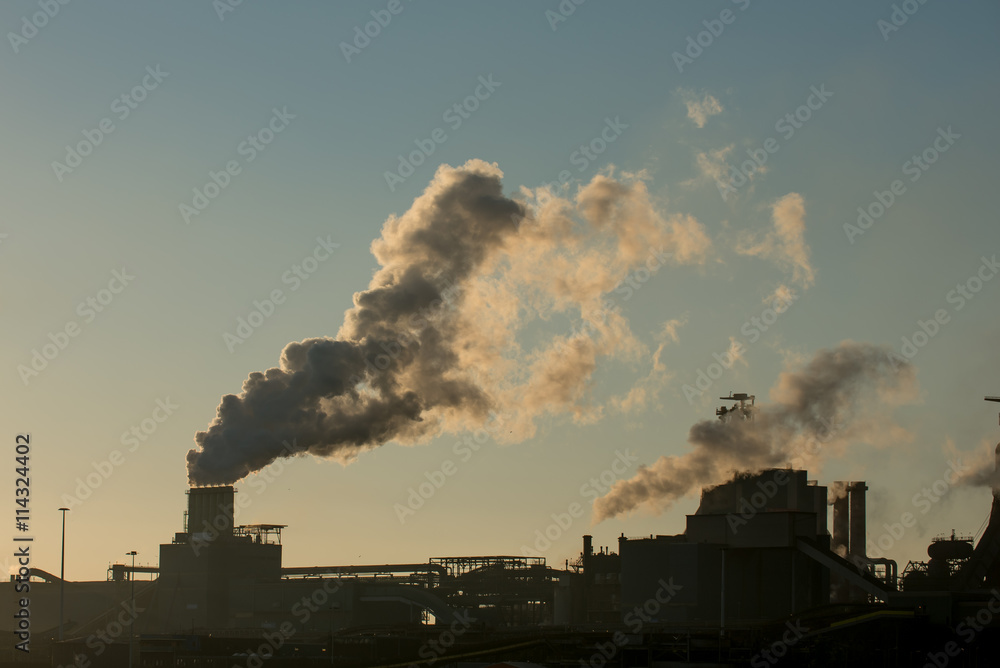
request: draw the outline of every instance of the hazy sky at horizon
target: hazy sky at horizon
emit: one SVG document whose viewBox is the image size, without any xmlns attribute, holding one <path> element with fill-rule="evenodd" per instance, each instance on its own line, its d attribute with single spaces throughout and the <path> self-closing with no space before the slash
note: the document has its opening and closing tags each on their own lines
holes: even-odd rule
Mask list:
<svg viewBox="0 0 1000 668">
<path fill-rule="evenodd" d="M 226 393 L 237 393 L 249 373 L 275 366 L 287 342 L 337 334 L 354 293 L 365 289 L 378 266 L 369 249 L 388 217 L 405 213 L 443 164 L 458 167 L 475 158 L 499 165 L 509 197 L 569 175 L 568 196 L 599 174 L 640 173 L 658 210 L 695 217 L 713 243 L 704 263 L 663 268 L 619 304 L 645 354 L 630 362 L 598 366 L 589 389 L 598 404 L 625 393 L 648 373 L 665 321 L 683 321 L 660 357 L 668 376 L 646 409 L 579 425 L 563 414 L 541 419 L 535 437 L 510 446 L 488 442 L 463 462 L 451 434 L 408 448 L 390 442 L 347 465 L 302 456 L 236 485 L 251 501 L 237 521 L 284 523 L 284 565 L 417 562 L 436 556 L 518 554 L 575 502 L 587 508 L 544 554 L 552 566 L 576 557 L 585 532 L 599 545 L 615 545 L 617 536 L 679 533 L 698 500 L 689 496 L 662 515 L 646 510 L 590 526 L 590 496 L 581 488 L 629 451 L 627 478 L 642 464 L 686 452 L 689 426 L 710 417 L 729 391 L 754 393 L 764 403 L 782 372 L 847 339 L 897 349 L 941 309 L 948 318 L 914 355 L 920 398 L 886 415 L 913 436 L 881 448 L 858 443 L 809 478 L 868 481 L 869 539 L 910 511 L 919 521 L 887 554 L 901 564 L 923 558 L 930 537 L 947 531 L 974 534 L 990 509 L 987 489 L 951 489 L 925 512 L 913 497 L 945 475 L 956 457 L 990 456 L 999 437 L 997 406 L 982 397 L 1000 393 L 997 256 L 996 174 L 1000 7 L 991 2 L 925 3 L 895 29 L 892 2 L 766 3 L 756 1 L 584 3 L 558 23 L 559 2 L 409 2 L 356 53 L 343 52 L 392 2 L 244 2 L 221 16 L 212 2 L 71 1 L 32 33 L 39 0 L 11 0 L 0 7 L 4 212 L 0 227 L 4 439 L 31 432 L 31 534 L 37 538 L 35 567 L 58 572 L 59 507 L 88 487 L 67 517 L 67 577 L 96 580 L 134 548 L 141 563 L 156 563 L 158 546 L 181 530 L 187 484 L 184 457 Z M 735 253 L 742 240 L 772 234 L 772 205 L 793 193 L 801 196 L 811 285 L 779 261 Z M 683 391 L 729 347 L 732 338 L 747 344 L 744 359 L 691 401 Z M 227 346 L 225 336 L 276 288 L 286 297 L 243 344 Z M 402 523 L 396 507 L 450 459 L 458 470 Z M 766 310 L 765 298 L 787 283 L 799 297 L 765 332 L 746 324 Z M 390 188 L 385 176 L 438 130 L 446 137 L 412 174 Z M 180 211 L 232 161 L 240 169 L 197 216 Z M 764 150 L 765 167 L 723 200 L 717 183 Z M 80 329 L 35 375 L 22 371 L 71 322 Z M 320 238 L 339 245 L 305 280 L 292 278 Z M 899 180 L 892 204 L 866 229 L 852 232 L 860 207 L 871 210 Z M 135 446 L 124 434 L 157 414 L 158 402 L 176 407 Z M 482 88 L 485 79 L 492 89 L 465 118 L 447 110 Z M 592 161 L 580 150 L 611 126 L 618 133 Z M 268 126 L 282 129 L 259 151 L 246 138 Z M 67 150 L 98 136 L 91 153 L 67 164 Z M 968 300 L 954 295 L 976 275 L 990 276 Z M 541 324 L 563 334 L 578 322 L 557 318 Z M 111 471 L 94 489 L 84 481 L 97 468 Z M 13 470 L 6 485 L 9 517 L 14 515 Z M 805 122 L 785 119 L 811 101 Z M 923 170 L 913 160 L 925 152 L 936 159 Z M 99 310 L 86 300 L 114 294 Z M 141 102 L 122 102 L 138 85 Z M 117 449 L 124 463 L 105 466 Z"/>
</svg>

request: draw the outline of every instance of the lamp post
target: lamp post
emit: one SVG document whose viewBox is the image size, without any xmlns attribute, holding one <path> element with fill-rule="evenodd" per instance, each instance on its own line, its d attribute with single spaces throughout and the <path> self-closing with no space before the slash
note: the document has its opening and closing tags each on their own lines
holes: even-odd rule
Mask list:
<svg viewBox="0 0 1000 668">
<path fill-rule="evenodd" d="M 61 552 L 60 585 L 60 607 L 59 620 L 58 637 L 59 641 L 63 641 L 64 599 L 65 569 L 65 513 L 69 511 L 69 508 L 62 507 L 58 509 L 62 514 L 62 529 Z"/>
<path fill-rule="evenodd" d="M 133 668 L 133 650 L 134 628 L 134 623 L 136 615 L 135 599 L 134 594 L 135 560 L 137 551 L 133 550 L 125 554 L 132 557 L 132 569 L 130 573 L 131 587 L 131 618 L 130 625 L 129 648 L 129 668 Z"/>
</svg>

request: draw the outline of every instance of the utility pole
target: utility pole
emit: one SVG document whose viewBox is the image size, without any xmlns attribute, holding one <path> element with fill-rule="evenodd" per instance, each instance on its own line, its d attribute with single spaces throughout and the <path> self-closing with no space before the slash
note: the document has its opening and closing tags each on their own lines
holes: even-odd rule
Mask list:
<svg viewBox="0 0 1000 668">
<path fill-rule="evenodd" d="M 61 552 L 60 585 L 60 610 L 59 617 L 58 640 L 62 641 L 64 637 L 63 632 L 64 608 L 65 561 L 65 523 L 66 513 L 71 509 L 62 507 L 58 510 L 62 512 L 62 529 Z"/>
<path fill-rule="evenodd" d="M 134 550 L 125 554 L 132 557 L 132 570 L 130 571 L 131 591 L 131 616 L 129 642 L 129 668 L 133 668 L 133 654 L 134 624 L 136 613 L 134 590 L 135 566 L 135 557 L 138 553 Z"/>
</svg>

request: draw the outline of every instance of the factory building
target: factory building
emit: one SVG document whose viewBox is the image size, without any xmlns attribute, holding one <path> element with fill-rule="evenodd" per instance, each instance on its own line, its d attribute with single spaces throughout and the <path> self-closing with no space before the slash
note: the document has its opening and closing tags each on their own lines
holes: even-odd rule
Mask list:
<svg viewBox="0 0 1000 668">
<path fill-rule="evenodd" d="M 190 488 L 185 532 L 176 533 L 172 543 L 160 545 L 159 588 L 141 627 L 151 633 L 175 633 L 194 628 L 212 633 L 239 630 L 278 628 L 283 622 L 294 623 L 301 633 L 327 633 L 345 628 L 372 624 L 401 625 L 420 623 L 426 613 L 443 617 L 452 613 L 450 607 L 418 584 L 432 580 L 442 569 L 431 564 L 369 566 L 282 568 L 281 525 L 265 524 L 234 526 L 235 490 L 232 486 Z"/>
<path fill-rule="evenodd" d="M 677 587 L 669 602 L 663 603 L 655 621 L 665 623 L 689 623 L 744 624 L 749 620 L 778 619 L 829 602 L 829 570 L 810 556 L 809 551 L 828 551 L 830 537 L 826 534 L 827 488 L 806 480 L 806 471 L 774 469 L 751 475 L 738 476 L 734 481 L 703 491 L 700 505 L 695 515 L 688 515 L 684 534 L 620 540 L 623 610 L 631 610 L 653 599 L 662 582 L 671 582 Z"/>
<path fill-rule="evenodd" d="M 991 511 L 978 540 L 953 534 L 931 542 L 928 562 L 910 562 L 899 575 L 894 560 L 867 555 L 866 481 L 844 481 L 821 486 L 802 469 L 773 468 L 738 474 L 725 483 L 703 489 L 697 512 L 687 516 L 684 533 L 619 539 L 617 549 L 594 548 L 592 536 L 584 536 L 579 559 L 562 570 L 550 568 L 542 557 L 492 556 L 434 557 L 422 563 L 287 567 L 282 564 L 281 524 L 235 525 L 235 489 L 231 486 L 189 488 L 185 524 L 160 550 L 158 566 L 111 565 L 106 582 L 66 582 L 38 568 L 31 573 L 36 656 L 52 657 L 41 665 L 111 668 L 128 665 L 129 639 L 134 637 L 135 664 L 148 668 L 247 665 L 271 652 L 274 665 L 408 666 L 454 665 L 459 656 L 472 668 L 506 660 L 593 666 L 594 647 L 616 648 L 599 663 L 619 668 L 714 661 L 745 666 L 793 628 L 809 628 L 783 649 L 793 654 L 839 657 L 840 665 L 903 665 L 920 658 L 911 648 L 941 648 L 964 629 L 975 628 L 960 665 L 991 665 L 1000 642 L 1000 490 L 994 490 Z M 4 592 L 2 613 L 10 632 L 15 602 L 13 577 Z M 65 640 L 56 643 L 60 590 L 65 589 Z M 9 649 L 0 661 L 13 664 L 20 658 Z"/>
<path fill-rule="evenodd" d="M 161 550 L 159 567 L 112 565 L 106 582 L 66 583 L 66 641 L 48 644 L 54 665 L 96 668 L 127 666 L 129 629 L 134 621 L 137 665 L 152 668 L 242 665 L 282 629 L 290 631 L 277 656 L 297 665 L 355 666 L 409 664 L 446 632 L 460 650 L 485 659 L 586 662 L 594 647 L 625 640 L 614 666 L 652 666 L 650 657 L 696 662 L 721 655 L 748 658 L 791 620 L 808 620 L 809 634 L 795 651 L 851 647 L 844 634 L 854 633 L 869 649 L 894 640 L 896 649 L 883 648 L 890 661 L 906 643 L 947 642 L 947 630 L 990 603 L 988 589 L 997 576 L 996 540 L 1000 498 L 995 499 L 988 531 L 975 547 L 960 538 L 932 543 L 932 563 L 947 562 L 947 580 L 933 579 L 941 566 L 913 567 L 896 583 L 894 567 L 865 556 L 863 503 L 864 483 L 833 484 L 847 493 L 847 518 L 834 509 L 834 532 L 827 531 L 828 491 L 798 469 L 767 469 L 703 490 L 700 504 L 681 534 L 619 539 L 617 552 L 595 546 L 585 535 L 579 559 L 565 570 L 551 569 L 541 557 L 488 556 L 432 558 L 425 563 L 300 567 L 283 567 L 281 560 L 281 525 L 234 525 L 232 486 L 189 489 L 186 525 Z M 38 570 L 32 587 L 38 648 L 45 652 L 44 636 L 56 636 L 59 578 Z M 977 652 L 1000 637 L 1000 614 L 977 635 Z M 838 580 L 847 588 L 846 600 L 837 602 Z M 156 579 L 135 581 L 135 604 L 131 598 L 132 578 L 144 575 Z"/>
</svg>

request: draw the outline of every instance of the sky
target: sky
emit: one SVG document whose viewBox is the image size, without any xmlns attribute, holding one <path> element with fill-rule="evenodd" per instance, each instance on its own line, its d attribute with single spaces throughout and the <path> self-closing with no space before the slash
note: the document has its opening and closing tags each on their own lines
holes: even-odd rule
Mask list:
<svg viewBox="0 0 1000 668">
<path fill-rule="evenodd" d="M 578 556 L 583 533 L 614 547 L 618 537 L 678 533 L 697 507 L 699 486 L 594 513 L 594 499 L 625 496 L 695 450 L 688 429 L 708 419 L 729 392 L 745 392 L 778 410 L 802 399 L 797 381 L 850 349 L 865 353 L 839 394 L 847 426 L 805 453 L 812 426 L 793 425 L 776 447 L 789 464 L 808 462 L 811 480 L 867 480 L 869 538 L 903 566 L 941 532 L 974 535 L 989 512 L 990 490 L 955 478 L 992 459 L 999 407 L 982 397 L 1000 393 L 998 225 L 992 176 L 1000 142 L 996 3 L 891 2 L 421 2 L 173 2 L 11 0 L 0 5 L 0 87 L 3 91 L 0 245 L 3 431 L 12 470 L 18 434 L 30 434 L 30 520 L 25 534 L 36 537 L 33 566 L 58 572 L 60 507 L 66 506 L 66 577 L 98 581 L 132 549 L 141 564 L 157 564 L 158 547 L 182 529 L 189 452 L 214 420 L 222 395 L 239 394 L 249 374 L 277 367 L 287 343 L 325 338 L 362 340 L 354 296 L 398 280 L 403 267 L 463 264 L 446 247 L 436 261 L 407 246 L 436 220 L 473 225 L 432 198 L 479 186 L 518 215 L 487 219 L 480 236 L 447 238 L 485 254 L 437 325 L 455 324 L 453 372 L 485 392 L 483 405 L 430 405 L 438 376 L 407 370 L 400 381 L 426 409 L 425 419 L 385 433 L 385 443 L 281 459 L 239 481 L 238 523 L 282 523 L 285 566 L 418 562 L 433 557 L 531 553 L 558 567 Z M 585 365 L 557 345 L 575 340 L 593 346 Z M 721 484 L 741 460 L 732 452 L 713 471 Z M 917 519 L 897 537 L 890 530 L 905 512 Z M 9 512 L 15 516 L 14 474 L 5 481 Z M 361 390 L 370 399 L 380 376 L 374 372 Z"/>
</svg>

